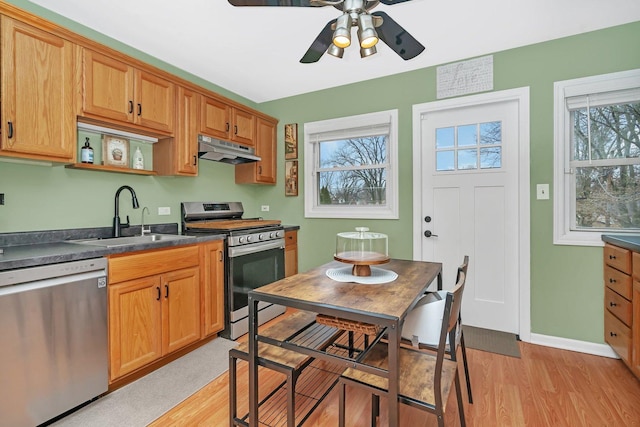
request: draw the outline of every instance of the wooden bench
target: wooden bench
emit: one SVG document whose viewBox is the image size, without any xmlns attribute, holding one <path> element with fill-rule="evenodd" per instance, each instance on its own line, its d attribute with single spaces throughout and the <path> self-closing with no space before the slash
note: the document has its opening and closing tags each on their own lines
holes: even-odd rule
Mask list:
<svg viewBox="0 0 640 427">
<path fill-rule="evenodd" d="M 306 347 L 322 350 L 329 346 L 343 332 L 336 328 L 315 323 L 316 314 L 302 311 L 295 313 L 276 323 L 260 331 L 260 335 L 283 341 L 300 331 L 305 331 L 296 337 L 296 340 L 304 340 Z M 258 342 L 258 365 L 281 373 L 286 375 L 288 427 L 295 427 L 295 384 L 303 369 L 312 362 L 313 358 L 303 354 L 265 343 Z M 249 361 L 248 343 L 240 343 L 236 348 L 229 350 L 229 385 L 230 425 L 249 425 L 246 421 L 237 416 L 237 359 Z"/>
</svg>

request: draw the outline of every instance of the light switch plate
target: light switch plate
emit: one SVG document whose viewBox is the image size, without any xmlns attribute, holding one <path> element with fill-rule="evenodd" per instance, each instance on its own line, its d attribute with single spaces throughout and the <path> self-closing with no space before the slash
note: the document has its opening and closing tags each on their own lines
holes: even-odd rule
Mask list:
<svg viewBox="0 0 640 427">
<path fill-rule="evenodd" d="M 261 211 L 266 212 L 268 212 L 270 210 L 270 206 L 268 205 L 262 205 L 261 207 Z"/>
<path fill-rule="evenodd" d="M 549 199 L 549 184 L 537 184 L 537 199 L 540 200 L 545 200 Z"/>
<path fill-rule="evenodd" d="M 171 210 L 170 207 L 158 207 L 158 215 L 169 215 L 171 214 Z"/>
</svg>

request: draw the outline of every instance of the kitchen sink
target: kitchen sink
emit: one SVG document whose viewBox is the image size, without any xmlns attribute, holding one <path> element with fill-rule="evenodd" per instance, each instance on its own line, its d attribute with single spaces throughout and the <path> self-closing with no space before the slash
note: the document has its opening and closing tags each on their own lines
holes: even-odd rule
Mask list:
<svg viewBox="0 0 640 427">
<path fill-rule="evenodd" d="M 71 243 L 75 243 L 109 248 L 123 246 L 139 244 L 144 244 L 156 242 L 161 242 L 192 239 L 195 236 L 190 236 L 167 234 L 148 234 L 150 235 L 138 236 L 133 236 L 112 238 L 100 239 L 83 239 L 70 241 Z"/>
</svg>

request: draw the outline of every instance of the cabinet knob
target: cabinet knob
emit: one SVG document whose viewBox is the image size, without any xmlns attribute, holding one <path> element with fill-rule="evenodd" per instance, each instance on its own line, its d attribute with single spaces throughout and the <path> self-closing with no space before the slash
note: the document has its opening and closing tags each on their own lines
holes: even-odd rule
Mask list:
<svg viewBox="0 0 640 427">
<path fill-rule="evenodd" d="M 196 166 L 197 164 L 197 157 L 195 154 L 193 157 L 193 166 Z"/>
<path fill-rule="evenodd" d="M 165 284 L 165 299 L 169 297 L 169 288 L 168 284 Z"/>
<path fill-rule="evenodd" d="M 616 303 L 612 302 L 609 303 L 610 307 L 616 307 L 617 305 Z"/>
<path fill-rule="evenodd" d="M 616 337 L 618 335 L 616 333 L 612 332 L 610 332 L 610 336 L 612 337 Z"/>
<path fill-rule="evenodd" d="M 238 133 L 238 129 L 237 125 L 234 125 L 234 134 L 237 135 Z"/>
<path fill-rule="evenodd" d="M 157 296 L 156 300 L 159 301 L 161 297 L 161 292 L 160 287 L 156 287 L 157 291 Z"/>
<path fill-rule="evenodd" d="M 612 278 L 609 278 L 609 283 L 616 283 L 616 280 Z"/>
<path fill-rule="evenodd" d="M 142 107 L 140 103 L 138 105 L 138 116 L 141 116 L 142 112 Z"/>
<path fill-rule="evenodd" d="M 13 136 L 14 131 L 13 128 L 13 124 L 10 120 L 8 123 L 8 139 L 11 139 Z"/>
<path fill-rule="evenodd" d="M 609 255 L 609 259 L 611 260 L 616 259 L 616 256 L 614 255 Z"/>
<path fill-rule="evenodd" d="M 129 114 L 132 114 L 134 109 L 134 104 L 132 100 L 129 100 Z"/>
</svg>

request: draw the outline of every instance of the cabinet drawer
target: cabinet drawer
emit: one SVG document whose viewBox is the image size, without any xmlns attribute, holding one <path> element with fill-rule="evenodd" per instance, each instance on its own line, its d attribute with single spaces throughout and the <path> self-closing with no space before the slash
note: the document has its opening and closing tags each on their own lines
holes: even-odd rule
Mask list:
<svg viewBox="0 0 640 427">
<path fill-rule="evenodd" d="M 287 246 L 292 245 L 297 245 L 297 232 L 295 231 L 289 231 L 285 232 L 285 243 Z"/>
<path fill-rule="evenodd" d="M 120 255 L 109 258 L 109 283 L 112 284 L 137 278 L 160 274 L 167 272 L 198 265 L 199 261 L 199 251 L 198 247 L 194 245 L 184 246 L 169 249 L 165 249 L 128 255 Z"/>
<path fill-rule="evenodd" d="M 630 300 L 631 298 L 632 280 L 630 276 L 619 271 L 609 266 L 605 266 L 604 273 L 604 279 L 606 287 L 611 289 L 627 299 Z"/>
<path fill-rule="evenodd" d="M 632 323 L 632 306 L 631 301 L 624 298 L 615 292 L 608 288 L 605 288 L 605 308 L 613 314 L 620 320 L 628 326 L 630 327 Z"/>
<path fill-rule="evenodd" d="M 605 244 L 604 251 L 604 262 L 608 265 L 628 274 L 631 274 L 631 251 L 615 246 L 609 244 Z"/>
<path fill-rule="evenodd" d="M 604 324 L 605 328 L 605 340 L 622 359 L 627 363 L 629 363 L 630 345 L 630 328 L 626 326 L 612 314 L 607 310 L 605 310 L 605 320 Z"/>
<path fill-rule="evenodd" d="M 633 276 L 636 280 L 640 280 L 640 253 L 634 252 L 633 253 L 632 257 L 633 261 Z"/>
</svg>

